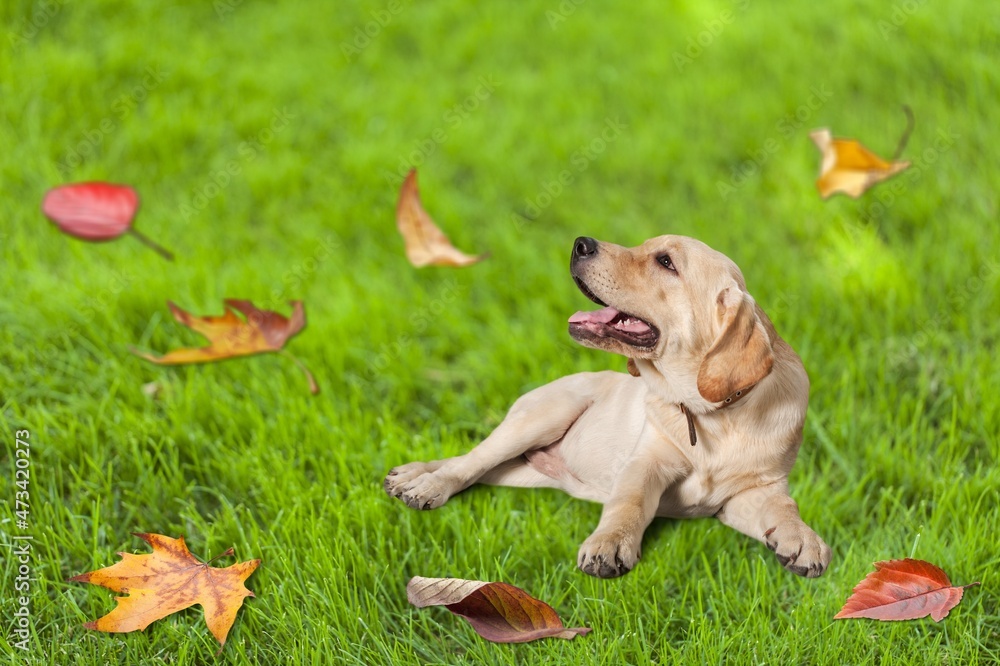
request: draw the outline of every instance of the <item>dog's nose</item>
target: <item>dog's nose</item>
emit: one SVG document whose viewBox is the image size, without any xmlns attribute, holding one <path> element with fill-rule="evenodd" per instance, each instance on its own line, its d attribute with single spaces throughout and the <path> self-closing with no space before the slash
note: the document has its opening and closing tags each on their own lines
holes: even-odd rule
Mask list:
<svg viewBox="0 0 1000 666">
<path fill-rule="evenodd" d="M 573 253 L 573 259 L 580 259 L 592 256 L 598 252 L 598 242 L 594 239 L 590 237 L 578 237 L 575 242 Z"/>
</svg>

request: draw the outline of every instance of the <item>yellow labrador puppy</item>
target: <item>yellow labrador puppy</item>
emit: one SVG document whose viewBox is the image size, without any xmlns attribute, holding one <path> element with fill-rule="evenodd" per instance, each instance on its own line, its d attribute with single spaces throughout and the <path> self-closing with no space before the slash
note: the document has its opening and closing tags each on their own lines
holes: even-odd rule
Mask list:
<svg viewBox="0 0 1000 666">
<path fill-rule="evenodd" d="M 799 357 L 781 337 L 747 291 L 742 273 L 730 259 L 695 239 L 662 235 L 632 249 L 583 237 L 575 240 L 570 272 L 583 293 L 603 308 L 590 312 L 578 312 L 569 319 L 569 334 L 581 344 L 627 356 L 630 375 L 611 371 L 571 374 L 519 397 L 501 424 L 480 444 L 465 455 L 432 462 L 414 462 L 392 469 L 385 480 L 385 491 L 414 508 L 433 509 L 475 483 L 525 487 L 556 487 L 575 497 L 605 504 L 600 523 L 579 549 L 578 566 L 591 576 L 612 577 L 627 573 L 639 560 L 642 535 L 654 517 L 716 517 L 723 523 L 766 544 L 786 569 L 809 578 L 821 575 L 831 560 L 831 549 L 801 518 L 786 481 L 800 446 L 810 383 Z"/>
</svg>

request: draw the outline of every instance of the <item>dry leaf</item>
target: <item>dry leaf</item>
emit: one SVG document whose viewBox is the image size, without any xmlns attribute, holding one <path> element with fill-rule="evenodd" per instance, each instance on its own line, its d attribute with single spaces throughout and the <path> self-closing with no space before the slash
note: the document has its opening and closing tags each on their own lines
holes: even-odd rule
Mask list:
<svg viewBox="0 0 1000 666">
<path fill-rule="evenodd" d="M 404 240 L 406 255 L 412 265 L 419 268 L 430 265 L 445 266 L 466 266 L 482 260 L 484 256 L 473 256 L 467 255 L 456 249 L 445 234 L 437 227 L 421 204 L 418 190 L 416 169 L 411 169 L 403 183 L 397 208 L 397 226 Z"/>
<path fill-rule="evenodd" d="M 248 300 L 226 299 L 224 303 L 227 311 L 221 316 L 196 317 L 169 302 L 168 303 L 175 320 L 206 337 L 211 343 L 207 347 L 175 350 L 159 357 L 132 350 L 136 354 L 154 363 L 168 365 L 200 363 L 281 350 L 289 338 L 298 333 L 306 324 L 302 301 L 291 301 L 293 312 L 290 319 L 272 311 L 259 310 Z M 310 372 L 296 360 L 297 364 L 307 375 L 312 393 L 318 393 L 318 387 Z M 245 321 L 236 315 L 233 309 L 245 314 Z"/>
<path fill-rule="evenodd" d="M 139 196 L 132 187 L 102 182 L 87 182 L 64 185 L 50 189 L 42 201 L 42 212 L 65 233 L 87 241 L 105 241 L 113 239 L 127 232 L 169 260 L 173 260 L 172 254 L 133 228 L 132 224 L 139 207 Z"/>
<path fill-rule="evenodd" d="M 961 601 L 965 587 L 979 584 L 978 582 L 958 587 L 952 586 L 948 577 L 942 569 L 925 561 L 906 558 L 907 559 L 875 562 L 876 572 L 871 573 L 854 588 L 853 592 L 834 619 L 865 618 L 881 620 L 904 620 L 921 618 L 930 615 L 936 621 L 940 621 Z"/>
<path fill-rule="evenodd" d="M 811 132 L 810 137 L 822 154 L 820 174 L 816 184 L 821 196 L 825 199 L 837 192 L 842 192 L 852 197 L 856 198 L 874 185 L 893 176 L 910 166 L 910 161 L 898 161 L 888 162 L 875 155 L 855 140 L 841 139 L 834 139 L 828 127 Z"/>
<path fill-rule="evenodd" d="M 555 611 L 548 605 L 532 597 L 520 589 L 506 583 L 475 581 L 451 578 L 428 578 L 416 576 L 407 583 L 407 596 L 410 603 L 419 608 L 443 604 L 449 611 L 465 618 L 480 636 L 490 641 L 500 643 L 526 642 L 548 637 L 571 639 L 590 632 L 589 628 L 565 628 Z"/>
<path fill-rule="evenodd" d="M 118 604 L 111 612 L 97 620 L 84 624 L 86 628 L 111 633 L 143 630 L 154 621 L 196 604 L 203 605 L 207 626 L 222 646 L 245 597 L 255 596 L 243 585 L 260 563 L 259 558 L 224 568 L 216 568 L 201 562 L 190 553 L 182 537 L 176 539 L 156 534 L 135 533 L 150 545 L 154 551 L 150 554 L 137 555 L 121 552 L 122 560 L 111 566 L 73 577 L 68 581 L 92 583 L 129 596 L 115 598 Z M 223 555 L 232 555 L 231 548 Z"/>
</svg>

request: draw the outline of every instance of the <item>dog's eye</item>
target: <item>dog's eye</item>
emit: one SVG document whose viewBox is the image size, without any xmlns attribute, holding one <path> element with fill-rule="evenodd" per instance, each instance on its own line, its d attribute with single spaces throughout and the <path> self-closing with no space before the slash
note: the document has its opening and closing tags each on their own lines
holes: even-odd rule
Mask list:
<svg viewBox="0 0 1000 666">
<path fill-rule="evenodd" d="M 673 264 L 668 254 L 664 254 L 657 257 L 657 262 L 669 270 L 676 272 L 676 269 Z"/>
</svg>

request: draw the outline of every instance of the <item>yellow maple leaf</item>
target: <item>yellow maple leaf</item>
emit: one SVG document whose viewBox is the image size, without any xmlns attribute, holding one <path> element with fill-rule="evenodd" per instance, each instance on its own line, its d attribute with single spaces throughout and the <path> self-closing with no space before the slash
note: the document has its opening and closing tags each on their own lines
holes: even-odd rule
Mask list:
<svg viewBox="0 0 1000 666">
<path fill-rule="evenodd" d="M 129 595 L 116 598 L 118 605 L 106 615 L 83 626 L 89 629 L 112 633 L 142 630 L 155 621 L 196 604 L 203 605 L 207 626 L 222 646 L 245 597 L 255 596 L 243 583 L 258 567 L 260 560 L 256 559 L 222 568 L 213 567 L 196 559 L 189 551 L 182 537 L 176 539 L 158 534 L 134 533 L 152 546 L 153 553 L 140 555 L 120 552 L 122 560 L 111 566 L 70 578 L 69 582 L 87 582 Z M 231 547 L 224 555 L 233 554 Z"/>
</svg>

